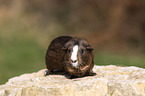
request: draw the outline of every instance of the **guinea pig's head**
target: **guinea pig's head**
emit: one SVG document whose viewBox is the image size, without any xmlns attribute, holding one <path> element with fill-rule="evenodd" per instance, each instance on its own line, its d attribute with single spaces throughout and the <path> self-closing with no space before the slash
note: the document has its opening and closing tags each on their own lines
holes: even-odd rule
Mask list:
<svg viewBox="0 0 145 96">
<path fill-rule="evenodd" d="M 80 73 L 78 72 L 82 73 L 82 71 L 84 71 L 88 70 L 91 65 L 93 62 L 94 56 L 92 51 L 93 49 L 85 39 L 79 38 L 73 38 L 72 40 L 68 41 L 64 47 L 63 48 L 64 51 L 66 51 L 66 53 L 64 57 L 65 65 L 67 69 L 68 67 L 68 71 L 73 71 L 73 73 Z"/>
</svg>

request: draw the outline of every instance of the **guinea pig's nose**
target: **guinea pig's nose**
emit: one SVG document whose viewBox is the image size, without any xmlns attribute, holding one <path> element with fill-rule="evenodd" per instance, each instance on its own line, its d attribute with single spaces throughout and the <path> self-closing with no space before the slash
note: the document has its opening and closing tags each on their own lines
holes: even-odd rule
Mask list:
<svg viewBox="0 0 145 96">
<path fill-rule="evenodd" d="M 75 61 L 71 60 L 72 63 L 76 63 L 77 61 L 78 60 L 73 60 Z"/>
</svg>

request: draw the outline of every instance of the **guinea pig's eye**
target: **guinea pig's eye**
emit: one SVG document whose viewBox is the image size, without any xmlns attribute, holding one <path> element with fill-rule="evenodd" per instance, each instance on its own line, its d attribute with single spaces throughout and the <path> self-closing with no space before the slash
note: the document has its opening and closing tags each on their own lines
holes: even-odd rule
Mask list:
<svg viewBox="0 0 145 96">
<path fill-rule="evenodd" d="M 68 52 L 71 53 L 71 50 L 69 48 Z"/>
<path fill-rule="evenodd" d="M 82 55 L 84 52 L 84 50 L 82 48 L 80 52 L 81 52 Z"/>
</svg>

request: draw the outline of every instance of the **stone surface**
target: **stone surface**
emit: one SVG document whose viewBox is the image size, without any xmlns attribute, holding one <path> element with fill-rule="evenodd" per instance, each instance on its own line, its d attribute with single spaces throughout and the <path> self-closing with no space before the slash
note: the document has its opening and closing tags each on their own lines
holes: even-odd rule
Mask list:
<svg viewBox="0 0 145 96">
<path fill-rule="evenodd" d="M 96 76 L 89 76 L 81 78 L 71 79 L 66 78 L 64 75 L 50 75 L 46 77 L 44 77 L 44 71 L 45 69 L 39 71 L 39 72 L 28 74 L 24 74 L 18 77 L 16 77 L 9 79 L 7 83 L 3 85 L 0 85 L 0 96 L 145 96 L 145 69 L 140 68 L 136 67 L 122 67 L 110 65 L 111 66 L 94 66 L 94 72 L 98 73 L 97 74 Z"/>
</svg>

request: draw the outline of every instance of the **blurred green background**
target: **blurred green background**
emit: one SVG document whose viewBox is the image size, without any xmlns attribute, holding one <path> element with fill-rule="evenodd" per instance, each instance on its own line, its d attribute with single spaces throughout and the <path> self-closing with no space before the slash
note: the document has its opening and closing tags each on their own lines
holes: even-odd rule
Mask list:
<svg viewBox="0 0 145 96">
<path fill-rule="evenodd" d="M 45 69 L 45 63 L 44 59 L 47 48 L 51 41 L 55 38 L 61 35 L 68 35 L 72 36 L 83 37 L 87 39 L 94 48 L 95 56 L 95 65 L 107 65 L 132 66 L 136 66 L 140 67 L 145 68 L 145 1 L 143 0 L 95 0 L 0 0 L 0 84 L 4 84 L 10 78 L 21 75 L 21 74 L 35 72 L 41 69 Z"/>
</svg>

